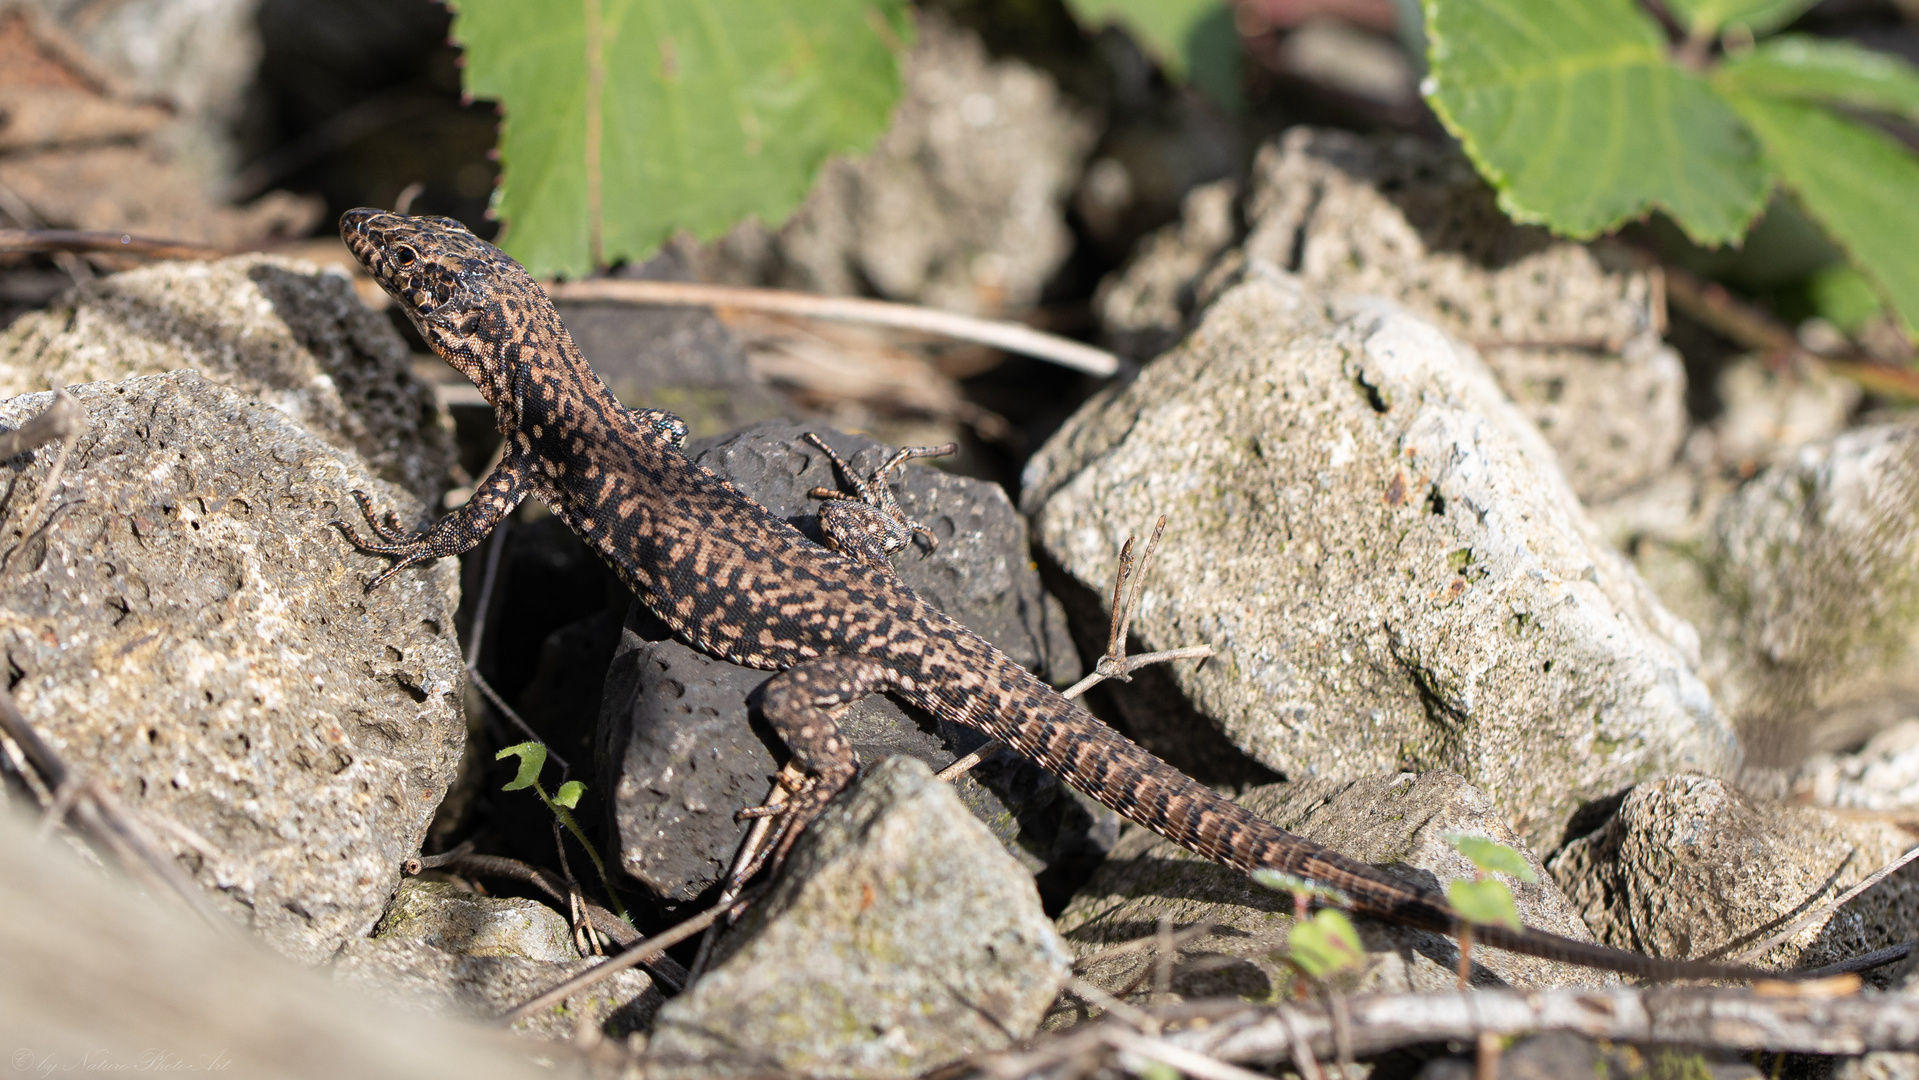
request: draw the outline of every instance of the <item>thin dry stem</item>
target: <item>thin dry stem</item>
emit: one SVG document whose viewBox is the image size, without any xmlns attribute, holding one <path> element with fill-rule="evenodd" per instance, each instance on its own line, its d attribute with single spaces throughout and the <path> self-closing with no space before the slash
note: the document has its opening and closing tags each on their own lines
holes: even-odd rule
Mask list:
<svg viewBox="0 0 1919 1080">
<path fill-rule="evenodd" d="M 1768 952 L 1817 920 L 1827 916 L 1902 868 L 1919 858 L 1919 845 L 1885 865 L 1845 892 L 1810 909 L 1768 938 L 1739 952 L 1731 958 L 1731 962 L 1741 964 L 1753 963 Z"/>
<path fill-rule="evenodd" d="M 750 890 L 735 901 L 716 905 L 660 934 L 635 944 L 607 961 L 557 985 L 497 1017 L 498 1023 L 511 1024 L 558 1003 L 620 971 L 645 963 L 664 953 L 666 949 L 704 930 L 737 906 L 749 905 L 760 893 Z"/>
<path fill-rule="evenodd" d="M 789 291 L 682 282 L 594 279 L 546 286 L 549 296 L 562 301 L 609 301 L 634 304 L 728 308 L 891 327 L 974 342 L 1052 362 L 1102 378 L 1116 374 L 1122 367 L 1118 358 L 1110 352 L 1015 323 L 985 319 L 913 305 L 854 298 L 823 296 Z"/>
</svg>

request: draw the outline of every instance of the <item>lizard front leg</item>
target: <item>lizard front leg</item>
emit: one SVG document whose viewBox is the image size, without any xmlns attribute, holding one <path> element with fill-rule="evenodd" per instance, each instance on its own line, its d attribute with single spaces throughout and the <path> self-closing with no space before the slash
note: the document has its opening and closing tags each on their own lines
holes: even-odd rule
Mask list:
<svg viewBox="0 0 1919 1080">
<path fill-rule="evenodd" d="M 425 532 L 408 536 L 393 513 L 377 516 L 370 498 L 358 489 L 351 491 L 370 527 L 381 542 L 367 542 L 345 520 L 335 519 L 329 523 L 340 529 L 347 541 L 363 552 L 391 557 L 396 561 L 367 584 L 368 593 L 395 574 L 416 563 L 461 554 L 479 544 L 524 498 L 534 483 L 530 454 L 522 451 L 508 452 L 487 476 L 464 506 L 438 520 Z"/>
<path fill-rule="evenodd" d="M 738 871 L 728 887 L 733 893 L 765 865 L 779 866 L 805 828 L 859 773 L 859 757 L 838 729 L 837 718 L 849 707 L 869 695 L 899 686 L 899 672 L 883 661 L 865 656 L 837 654 L 811 660 L 774 677 L 764 687 L 760 711 L 788 747 L 805 779 L 785 803 L 744 811 L 742 817 L 780 815 L 777 829 L 757 855 Z"/>
<path fill-rule="evenodd" d="M 812 488 L 810 496 L 827 500 L 819 509 L 820 526 L 828 547 L 873 568 L 892 574 L 889 556 L 905 548 L 914 537 L 923 537 L 929 554 L 937 549 L 937 539 L 927 527 L 910 520 L 894 498 L 888 482 L 890 474 L 911 459 L 949 455 L 957 451 L 956 444 L 901 448 L 868 477 L 862 477 L 843 461 L 818 435 L 810 432 L 803 437 L 826 454 L 836 468 L 856 490 L 855 495 L 824 487 Z"/>
</svg>

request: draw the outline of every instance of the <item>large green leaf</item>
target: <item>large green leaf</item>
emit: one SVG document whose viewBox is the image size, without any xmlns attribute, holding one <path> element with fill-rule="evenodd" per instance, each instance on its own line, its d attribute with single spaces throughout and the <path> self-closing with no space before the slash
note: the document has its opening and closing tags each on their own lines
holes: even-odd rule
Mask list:
<svg viewBox="0 0 1919 1080">
<path fill-rule="evenodd" d="M 865 149 L 882 132 L 900 89 L 897 52 L 911 36 L 905 0 L 697 0 L 571 0 L 565 3 L 528 3 L 523 0 L 458 0 L 452 34 L 465 50 L 466 91 L 501 103 L 504 114 L 500 143 L 502 182 L 494 207 L 507 223 L 502 245 L 536 273 L 582 274 L 610 261 L 642 258 L 679 229 L 710 238 L 750 215 L 777 224 L 796 206 L 827 157 Z"/>
<path fill-rule="evenodd" d="M 1728 96 L 1761 139 L 1784 180 L 1805 208 L 1874 283 L 1897 312 L 1909 333 L 1919 326 L 1919 209 L 1919 160 L 1902 145 L 1882 133 L 1844 119 L 1819 106 L 1752 95 Z"/>
<path fill-rule="evenodd" d="M 1711 74 L 1714 87 L 1727 95 L 1750 95 L 1820 101 L 1885 112 L 1919 121 L 1919 70 L 1895 55 L 1865 49 L 1839 40 L 1787 35 L 1765 41 L 1746 53 L 1729 58 Z"/>
<path fill-rule="evenodd" d="M 1764 205 L 1771 177 L 1756 144 L 1737 116 L 1698 77 L 1667 62 L 1664 34 L 1631 0 L 1425 0 L 1430 66 L 1426 97 L 1484 174 L 1499 189 L 1502 208 L 1517 221 L 1541 223 L 1577 239 L 1590 237 L 1657 208 L 1664 209 L 1695 241 L 1713 245 L 1738 239 Z"/>
<path fill-rule="evenodd" d="M 1223 7 L 1222 0 L 1067 0 L 1067 6 L 1081 26 L 1095 27 L 1112 22 L 1123 27 L 1172 75 L 1184 78 L 1189 70 L 1189 44 L 1206 19 Z"/>
<path fill-rule="evenodd" d="M 1785 25 L 1813 6 L 1816 0 L 1667 0 L 1667 8 L 1696 36 L 1709 38 L 1728 28 L 1739 27 L 1754 35 L 1762 35 Z"/>
<path fill-rule="evenodd" d="M 1235 107 L 1240 101 L 1240 48 L 1231 6 L 1222 0 L 1066 0 L 1067 6 L 1081 26 L 1096 27 L 1110 22 L 1124 27 L 1170 76 L 1189 80 L 1220 103 Z"/>
</svg>

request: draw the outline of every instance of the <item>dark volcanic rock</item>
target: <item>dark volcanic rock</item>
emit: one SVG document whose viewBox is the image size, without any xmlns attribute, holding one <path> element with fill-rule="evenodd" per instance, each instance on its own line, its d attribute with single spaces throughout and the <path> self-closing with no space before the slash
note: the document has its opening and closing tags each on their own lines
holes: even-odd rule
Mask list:
<svg viewBox="0 0 1919 1080">
<path fill-rule="evenodd" d="M 764 799 L 785 750 L 757 715 L 757 692 L 771 674 L 712 660 L 671 639 L 663 624 L 636 608 L 608 674 L 601 715 L 602 790 L 611 792 L 623 868 L 663 899 L 693 899 L 719 879 L 745 831 L 733 814 Z M 998 487 L 920 467 L 908 467 L 894 488 L 907 515 L 929 527 L 940 541 L 933 554 L 914 547 L 895 556 L 895 569 L 907 585 L 1026 665 L 1057 682 L 1076 677 L 1080 669 L 1057 604 L 1043 592 L 1029 558 L 1025 524 Z M 1003 751 L 960 782 L 959 793 L 968 806 L 1034 870 L 1089 854 L 1089 835 L 1111 836 L 1111 818 L 1085 804 L 1046 773 Z M 693 457 L 817 540 L 817 503 L 806 494 L 814 486 L 841 486 L 824 454 L 802 441 L 803 426 L 763 424 L 706 447 L 694 444 Z M 896 755 L 913 756 L 938 769 L 984 742 L 980 733 L 903 709 L 885 697 L 874 697 L 849 710 L 840 723 L 864 762 Z M 821 431 L 842 457 L 858 469 L 869 469 L 891 450 L 864 438 Z"/>
<path fill-rule="evenodd" d="M 558 306 L 563 320 L 581 352 L 618 398 L 628 405 L 664 408 L 683 417 L 695 437 L 713 435 L 771 418 L 797 415 L 792 405 L 753 373 L 742 345 L 709 308 L 642 306 L 624 303 L 565 302 Z M 678 257 L 669 251 L 639 267 L 625 269 L 615 276 L 652 280 L 692 280 Z"/>
</svg>

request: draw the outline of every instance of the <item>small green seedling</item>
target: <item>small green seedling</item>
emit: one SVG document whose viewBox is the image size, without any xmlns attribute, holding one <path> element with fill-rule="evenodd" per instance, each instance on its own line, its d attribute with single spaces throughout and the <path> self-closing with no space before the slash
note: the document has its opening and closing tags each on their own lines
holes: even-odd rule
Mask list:
<svg viewBox="0 0 1919 1080">
<path fill-rule="evenodd" d="M 1470 834 L 1449 834 L 1446 838 L 1447 842 L 1474 864 L 1481 873 L 1504 873 L 1527 883 L 1537 882 L 1537 875 L 1521 854 L 1513 849 L 1484 837 Z"/>
<path fill-rule="evenodd" d="M 497 761 L 517 756 L 519 763 L 515 778 L 500 789 L 507 792 L 531 788 L 554 815 L 584 848 L 592 862 L 615 912 L 623 919 L 631 921 L 611 883 L 598 852 L 588 840 L 571 813 L 586 789 L 580 781 L 566 781 L 550 796 L 538 781 L 549 754 L 542 743 L 530 741 L 503 748 L 496 756 Z"/>
<path fill-rule="evenodd" d="M 1466 834 L 1448 834 L 1445 840 L 1475 865 L 1475 878 L 1450 881 L 1446 891 L 1449 902 L 1468 925 L 1460 936 L 1459 985 L 1462 990 L 1467 987 L 1470 970 L 1471 925 L 1494 925 L 1516 930 L 1523 928 L 1510 889 L 1504 882 L 1486 876 L 1491 873 L 1501 873 L 1529 883 L 1537 880 L 1537 874 L 1518 851 L 1481 836 Z"/>
<path fill-rule="evenodd" d="M 1340 908 L 1352 907 L 1352 901 L 1344 892 L 1321 883 L 1273 869 L 1259 869 L 1249 875 L 1256 884 L 1293 895 L 1295 924 L 1289 934 L 1287 960 L 1306 978 L 1321 979 L 1338 972 L 1359 967 L 1364 960 L 1364 950 L 1349 918 Z M 1308 907 L 1314 901 L 1329 906 L 1308 918 Z M 1295 996 L 1305 996 L 1304 980 L 1296 980 Z"/>
<path fill-rule="evenodd" d="M 1352 922 L 1342 910 L 1321 909 L 1309 920 L 1296 922 L 1288 937 L 1289 959 L 1311 978 L 1322 979 L 1342 971 L 1359 969 L 1364 960 L 1364 950 Z"/>
</svg>

